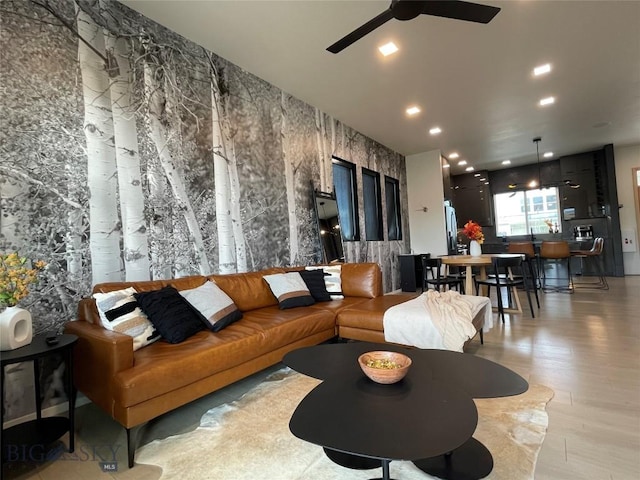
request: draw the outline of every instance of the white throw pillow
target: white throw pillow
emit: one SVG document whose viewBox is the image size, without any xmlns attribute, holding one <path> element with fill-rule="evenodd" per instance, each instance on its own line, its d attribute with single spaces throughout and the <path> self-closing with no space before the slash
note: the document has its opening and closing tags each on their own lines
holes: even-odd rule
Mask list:
<svg viewBox="0 0 640 480">
<path fill-rule="evenodd" d="M 104 293 L 94 293 L 92 296 L 96 301 L 101 323 L 105 329 L 125 334 L 133 337 L 133 350 L 135 351 L 158 340 L 161 337 L 152 324 L 139 307 L 133 295 L 136 291 L 132 286 L 126 289 Z"/>
<path fill-rule="evenodd" d="M 284 309 L 302 306 L 307 306 L 315 303 L 315 302 L 306 284 L 298 272 L 291 272 L 287 273 L 282 273 L 263 276 L 263 279 L 268 283 L 271 290 L 274 295 L 278 300 L 280 309 Z"/>
<path fill-rule="evenodd" d="M 217 332 L 234 322 L 242 318 L 242 313 L 233 301 L 218 285 L 211 281 L 207 281 L 202 285 L 192 289 L 179 291 L 179 294 L 183 296 L 192 306 L 202 314 L 207 321 L 209 330 Z"/>
</svg>

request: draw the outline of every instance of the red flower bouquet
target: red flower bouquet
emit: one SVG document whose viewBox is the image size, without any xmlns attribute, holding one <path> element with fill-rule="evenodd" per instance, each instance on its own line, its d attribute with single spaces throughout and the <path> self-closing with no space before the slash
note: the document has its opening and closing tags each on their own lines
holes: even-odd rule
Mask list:
<svg viewBox="0 0 640 480">
<path fill-rule="evenodd" d="M 484 239 L 484 235 L 482 232 L 482 227 L 477 223 L 471 220 L 469 220 L 464 226 L 462 231 L 470 240 L 474 240 L 481 244 L 483 243 Z"/>
</svg>

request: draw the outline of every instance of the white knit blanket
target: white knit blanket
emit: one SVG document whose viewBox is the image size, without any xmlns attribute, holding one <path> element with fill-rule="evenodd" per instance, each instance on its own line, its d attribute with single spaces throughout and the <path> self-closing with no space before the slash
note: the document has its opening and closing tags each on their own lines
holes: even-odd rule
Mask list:
<svg viewBox="0 0 640 480">
<path fill-rule="evenodd" d="M 419 348 L 432 349 L 443 349 L 461 352 L 465 342 L 476 334 L 476 330 L 472 323 L 473 318 L 485 306 L 483 332 L 490 330 L 494 324 L 490 299 L 482 296 L 462 295 L 454 291 L 449 291 L 441 293 L 434 290 L 429 290 L 416 298 L 390 308 L 385 313 L 383 319 L 385 340 L 388 342 L 414 346 Z"/>
</svg>

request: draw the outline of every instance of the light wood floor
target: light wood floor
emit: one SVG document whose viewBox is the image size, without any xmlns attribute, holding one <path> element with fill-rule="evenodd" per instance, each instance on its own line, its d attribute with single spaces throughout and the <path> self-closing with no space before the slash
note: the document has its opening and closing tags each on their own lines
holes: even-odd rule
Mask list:
<svg viewBox="0 0 640 480">
<path fill-rule="evenodd" d="M 485 344 L 481 347 L 476 341 L 471 345 L 469 352 L 500 363 L 516 371 L 532 384 L 541 384 L 554 388 L 555 396 L 548 406 L 549 427 L 536 467 L 536 480 L 635 480 L 640 478 L 640 276 L 620 278 L 609 278 L 610 290 L 576 289 L 574 294 L 560 293 L 546 293 L 541 295 L 541 308 L 532 319 L 524 293 L 520 293 L 525 313 L 506 317 L 506 323 L 485 334 Z"/>
<path fill-rule="evenodd" d="M 471 343 L 468 352 L 496 361 L 518 372 L 532 384 L 542 384 L 555 389 L 555 396 L 548 406 L 549 428 L 536 467 L 536 480 L 634 480 L 640 479 L 640 276 L 609 279 L 611 289 L 607 291 L 577 289 L 574 294 L 558 293 L 541 294 L 541 309 L 531 318 L 525 296 L 521 293 L 525 313 L 506 317 L 504 326 L 500 323 L 485 335 L 485 344 L 481 346 L 477 338 Z M 95 460 L 89 459 L 91 478 L 108 478 L 139 480 L 158 479 L 160 471 L 144 477 L 140 469 L 127 469 L 124 430 L 93 404 L 77 408 L 76 423 L 80 445 L 108 445 L 121 447 L 117 452 L 119 472 L 113 475 L 100 473 Z M 197 426 L 202 415 L 213 406 L 234 400 L 261 381 L 276 366 L 165 415 L 147 425 L 141 435 L 141 443 L 191 430 Z M 88 462 L 58 461 L 53 467 L 44 465 L 37 468 L 18 468 L 5 474 L 5 479 L 35 479 L 44 480 L 63 478 L 70 480 L 87 478 L 81 464 Z"/>
</svg>

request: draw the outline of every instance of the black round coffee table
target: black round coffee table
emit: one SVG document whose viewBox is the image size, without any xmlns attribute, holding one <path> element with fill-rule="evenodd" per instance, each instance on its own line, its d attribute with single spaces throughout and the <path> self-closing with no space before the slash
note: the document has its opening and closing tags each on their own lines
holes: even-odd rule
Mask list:
<svg viewBox="0 0 640 480">
<path fill-rule="evenodd" d="M 477 424 L 477 412 L 473 398 L 485 398 L 515 395 L 527 390 L 528 384 L 521 376 L 498 364 L 472 355 L 440 350 L 409 349 L 394 345 L 355 342 L 343 344 L 330 344 L 304 348 L 288 353 L 282 361 L 290 368 L 323 381 L 300 402 L 290 421 L 290 430 L 296 436 L 306 441 L 322 446 L 333 461 L 351 468 L 372 468 L 382 466 L 384 480 L 389 479 L 389 462 L 393 460 L 409 460 L 425 472 L 445 478 L 458 479 L 483 478 L 493 469 L 493 460 L 489 451 L 472 436 Z M 412 365 L 406 377 L 394 385 L 380 385 L 368 379 L 360 369 L 357 359 L 360 354 L 374 350 L 391 350 L 401 352 L 411 357 Z"/>
</svg>

